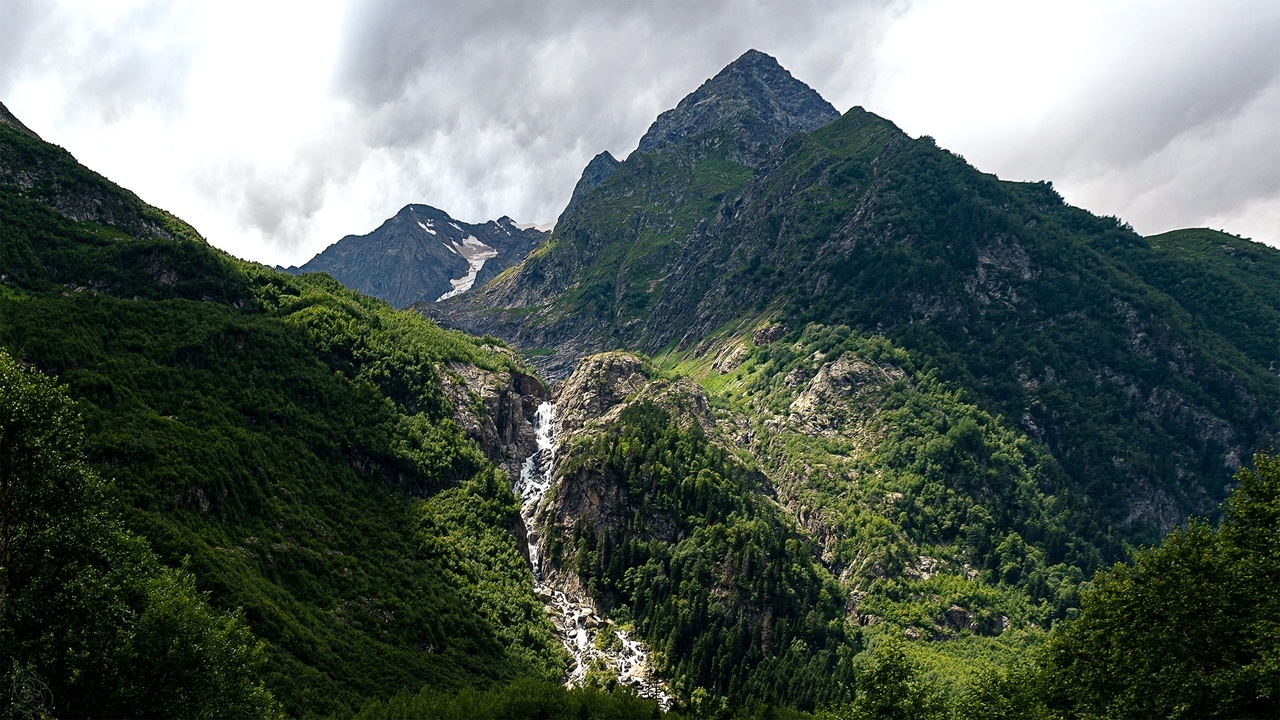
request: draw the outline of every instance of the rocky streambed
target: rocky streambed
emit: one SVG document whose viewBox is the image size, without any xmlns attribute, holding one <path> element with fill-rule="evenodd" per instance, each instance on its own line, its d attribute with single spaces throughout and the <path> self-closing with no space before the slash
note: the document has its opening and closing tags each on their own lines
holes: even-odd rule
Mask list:
<svg viewBox="0 0 1280 720">
<path fill-rule="evenodd" d="M 631 638 L 628 632 L 600 613 L 591 598 L 569 583 L 556 588 L 544 578 L 539 548 L 541 539 L 536 520 L 539 507 L 552 483 L 556 448 L 556 431 L 555 406 L 545 401 L 538 408 L 534 426 L 538 449 L 526 459 L 513 489 L 521 501 L 521 513 L 528 531 L 528 547 L 535 583 L 535 590 L 565 647 L 574 659 L 574 666 L 568 674 L 566 686 L 583 687 L 592 677 L 604 682 L 615 676 L 618 683 L 632 687 L 643 697 L 657 699 L 664 710 L 670 709 L 672 698 L 653 670 L 648 650 L 641 641 Z"/>
</svg>

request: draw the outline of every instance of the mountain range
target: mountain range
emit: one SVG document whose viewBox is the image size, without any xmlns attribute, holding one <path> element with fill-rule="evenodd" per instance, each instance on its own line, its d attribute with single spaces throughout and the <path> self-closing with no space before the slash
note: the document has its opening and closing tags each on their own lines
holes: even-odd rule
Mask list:
<svg viewBox="0 0 1280 720">
<path fill-rule="evenodd" d="M 1067 205 L 1049 183 L 1006 182 L 858 107 L 842 114 L 766 54 L 750 50 L 657 119 L 628 158 L 594 157 L 550 234 L 503 219 L 472 226 L 426 205 L 409 205 L 369 235 L 346 237 L 302 267 L 280 272 L 209 247 L 196 229 L 93 172 L 0 109 L 0 642 L 0 687 L 15 689 L 0 715 L 348 717 L 958 717 L 1270 717 L 1278 710 L 1280 464 L 1262 454 L 1280 433 L 1280 251 L 1225 233 L 1194 228 L 1143 238 L 1122 222 Z"/>
<path fill-rule="evenodd" d="M 510 340 L 550 379 L 564 378 L 585 354 L 617 348 L 633 349 L 670 363 L 714 361 L 719 374 L 776 343 L 790 343 L 812 325 L 838 326 L 891 342 L 948 385 L 1049 451 L 1077 488 L 1134 540 L 1151 541 L 1192 513 L 1210 513 L 1223 498 L 1232 474 L 1251 453 L 1275 442 L 1280 346 L 1274 339 L 1276 296 L 1258 288 L 1232 310 L 1205 297 L 1215 283 L 1198 274 L 1205 263 L 1227 279 L 1217 295 L 1264 275 L 1275 255 L 1270 248 L 1206 230 L 1143 238 L 1115 218 L 1100 218 L 1065 204 L 1049 183 L 1012 183 L 982 173 L 926 137 L 912 139 L 890 122 L 857 107 L 839 117 L 818 95 L 761 53 L 747 53 L 656 121 L 633 154 L 566 211 L 551 238 L 511 272 L 463 297 L 416 309 L 449 325 Z M 1230 270 L 1243 262 L 1250 276 Z"/>
</svg>

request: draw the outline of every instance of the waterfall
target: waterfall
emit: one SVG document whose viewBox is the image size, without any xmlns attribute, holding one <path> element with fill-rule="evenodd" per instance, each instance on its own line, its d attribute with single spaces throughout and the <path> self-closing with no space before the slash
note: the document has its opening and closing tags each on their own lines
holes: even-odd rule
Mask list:
<svg viewBox="0 0 1280 720">
<path fill-rule="evenodd" d="M 555 450 L 555 433 L 554 404 L 544 401 L 538 407 L 534 424 L 537 450 L 523 462 L 519 479 L 512 490 L 521 501 L 521 511 L 528 533 L 529 557 L 535 581 L 542 583 L 539 550 L 540 538 L 535 521 L 538 507 L 552 481 Z"/>
<path fill-rule="evenodd" d="M 539 507 L 553 480 L 556 443 L 555 407 L 551 402 L 544 402 L 539 405 L 534 423 L 536 450 L 522 464 L 519 479 L 514 483 L 513 492 L 519 499 L 527 533 L 530 561 L 535 583 L 535 592 L 541 599 L 564 646 L 575 661 L 566 681 L 567 686 L 582 686 L 586 682 L 588 670 L 602 666 L 616 675 L 620 683 L 633 686 L 641 696 L 657 699 L 664 710 L 670 710 L 672 698 L 652 672 L 647 651 L 642 642 L 629 638 L 627 632 L 599 614 L 591 598 L 577 593 L 570 594 L 547 585 L 542 573 L 539 549 L 541 538 L 536 519 Z M 601 649 L 595 646 L 601 631 L 613 633 L 618 640 Z"/>
</svg>

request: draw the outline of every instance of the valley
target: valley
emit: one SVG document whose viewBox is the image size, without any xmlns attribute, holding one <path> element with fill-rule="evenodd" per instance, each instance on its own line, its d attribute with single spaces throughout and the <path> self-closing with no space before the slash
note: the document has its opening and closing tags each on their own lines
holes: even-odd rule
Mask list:
<svg viewBox="0 0 1280 720">
<path fill-rule="evenodd" d="M 369 234 L 347 236 L 299 268 L 269 268 L 216 250 L 191 226 L 86 168 L 0 110 L 0 484 L 0 673 L 5 685 L 39 679 L 55 716 L 216 716 L 222 698 L 250 717 L 714 717 L 718 718 L 1267 717 L 1280 707 L 1277 609 L 1280 468 L 1267 453 L 1280 435 L 1280 251 L 1220 232 L 1194 228 L 1143 238 L 1122 222 L 1067 205 L 1049 183 L 1009 183 L 857 106 L 842 114 L 768 55 L 750 50 L 659 117 L 628 157 L 595 156 L 551 231 L 499 220 L 469 225 L 430 205 L 410 204 Z M 0 718 L 29 713 L 9 703 Z"/>
</svg>

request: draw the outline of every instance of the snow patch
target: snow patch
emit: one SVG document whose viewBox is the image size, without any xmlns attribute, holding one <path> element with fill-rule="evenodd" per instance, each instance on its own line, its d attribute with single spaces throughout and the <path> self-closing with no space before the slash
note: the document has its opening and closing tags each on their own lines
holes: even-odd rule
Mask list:
<svg viewBox="0 0 1280 720">
<path fill-rule="evenodd" d="M 420 221 L 417 224 L 425 231 L 430 234 L 435 235 L 437 234 L 435 230 L 430 227 L 429 224 L 425 224 Z"/>
<path fill-rule="evenodd" d="M 498 255 L 498 251 L 482 242 L 473 236 L 469 235 L 460 242 L 452 241 L 450 249 L 466 259 L 469 266 L 467 274 L 460 278 L 450 280 L 453 289 L 437 298 L 437 302 L 453 297 L 467 291 L 473 286 L 479 271 L 488 260 Z"/>
</svg>

